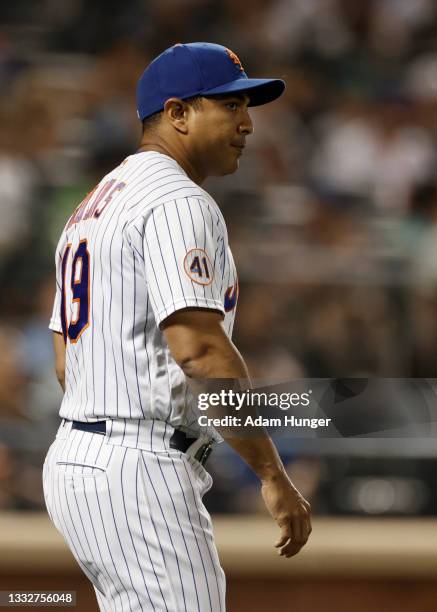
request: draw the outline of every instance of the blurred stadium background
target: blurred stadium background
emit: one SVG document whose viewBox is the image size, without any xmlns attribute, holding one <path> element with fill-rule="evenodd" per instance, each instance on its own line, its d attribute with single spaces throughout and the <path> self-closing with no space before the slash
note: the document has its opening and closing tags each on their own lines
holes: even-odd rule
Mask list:
<svg viewBox="0 0 437 612">
<path fill-rule="evenodd" d="M 290 0 L 93 0 L 17 0 L 0 4 L 0 463 L 0 588 L 56 588 L 43 579 L 43 567 L 69 576 L 69 588 L 81 588 L 81 579 L 45 521 L 40 475 L 43 458 L 57 425 L 60 393 L 53 373 L 51 339 L 47 326 L 54 292 L 54 249 L 65 219 L 100 177 L 136 149 L 141 130 L 135 114 L 135 83 L 148 61 L 175 42 L 206 40 L 227 45 L 239 55 L 249 76 L 279 76 L 287 80 L 287 92 L 276 104 L 251 111 L 255 128 L 237 174 L 205 184 L 224 211 L 241 284 L 235 339 L 256 378 L 369 377 L 435 377 L 437 369 L 437 1 L 433 0 Z M 221 448 L 210 461 L 216 485 L 205 501 L 217 516 L 217 534 L 229 580 L 231 611 L 394 610 L 435 611 L 437 546 L 433 517 L 437 512 L 436 447 L 433 438 L 355 441 L 323 440 L 311 445 L 279 442 L 291 476 L 311 502 L 317 519 L 312 545 L 285 569 L 273 562 L 256 481 L 229 450 Z M 79 610 L 95 610 L 94 604 L 82 603 Z"/>
</svg>

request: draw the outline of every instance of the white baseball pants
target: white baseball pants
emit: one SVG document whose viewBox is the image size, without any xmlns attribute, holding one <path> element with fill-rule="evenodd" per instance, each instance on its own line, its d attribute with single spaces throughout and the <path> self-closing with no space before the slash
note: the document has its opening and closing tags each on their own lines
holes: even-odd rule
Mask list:
<svg viewBox="0 0 437 612">
<path fill-rule="evenodd" d="M 51 520 L 63 536 L 80 566 L 94 586 L 100 610 L 116 612 L 225 612 L 225 580 L 214 541 L 210 516 L 202 502 L 202 497 L 212 484 L 212 478 L 199 462 L 179 451 L 170 449 L 169 442 L 173 429 L 161 421 L 127 422 L 113 420 L 106 435 L 71 429 L 71 422 L 63 421 L 45 460 L 43 473 L 44 495 Z"/>
</svg>

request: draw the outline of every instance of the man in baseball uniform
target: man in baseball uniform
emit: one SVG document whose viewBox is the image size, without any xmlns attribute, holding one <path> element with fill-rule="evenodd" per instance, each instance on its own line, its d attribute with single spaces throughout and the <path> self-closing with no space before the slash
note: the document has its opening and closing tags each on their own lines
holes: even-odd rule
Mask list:
<svg viewBox="0 0 437 612">
<path fill-rule="evenodd" d="M 67 222 L 56 250 L 56 295 L 50 327 L 54 333 L 57 376 L 64 391 L 60 414 L 62 422 L 44 463 L 44 493 L 50 518 L 64 537 L 85 574 L 93 584 L 101 611 L 218 612 L 225 611 L 225 580 L 214 542 L 210 517 L 201 499 L 213 482 L 203 464 L 220 435 L 214 428 L 199 426 L 187 382 L 199 379 L 248 379 L 247 369 L 231 338 L 239 286 L 223 217 L 217 204 L 201 186 L 207 176 L 235 173 L 248 136 L 254 131 L 247 107 L 273 102 L 285 90 L 283 80 L 248 78 L 238 57 L 226 47 L 208 43 L 177 44 L 163 52 L 147 68 L 138 82 L 137 109 L 144 128 L 140 149 L 102 179 L 84 199 Z M 298 553 L 311 532 L 309 506 L 290 481 L 270 437 L 225 437 L 227 441 L 259 476 L 264 503 L 281 530 L 275 546 L 285 558 Z"/>
</svg>

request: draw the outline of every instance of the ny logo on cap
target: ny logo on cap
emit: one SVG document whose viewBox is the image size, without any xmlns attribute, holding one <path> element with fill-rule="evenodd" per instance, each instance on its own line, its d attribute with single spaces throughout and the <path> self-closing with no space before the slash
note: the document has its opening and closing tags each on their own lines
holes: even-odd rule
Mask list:
<svg viewBox="0 0 437 612">
<path fill-rule="evenodd" d="M 227 48 L 226 49 L 226 50 L 232 61 L 239 67 L 242 72 L 244 72 L 244 69 L 240 60 L 236 54 L 231 50 Z"/>
</svg>

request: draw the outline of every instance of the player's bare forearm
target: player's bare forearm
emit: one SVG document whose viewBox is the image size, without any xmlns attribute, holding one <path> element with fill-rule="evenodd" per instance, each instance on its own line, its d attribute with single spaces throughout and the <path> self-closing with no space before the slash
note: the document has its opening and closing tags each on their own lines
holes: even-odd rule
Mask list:
<svg viewBox="0 0 437 612">
<path fill-rule="evenodd" d="M 222 328 L 220 315 L 210 312 L 195 311 L 195 313 L 183 312 L 172 318 L 170 324 L 165 326 L 164 332 L 172 354 L 187 376 L 188 381 L 195 393 L 209 391 L 208 385 L 213 385 L 215 379 L 220 379 L 219 384 L 238 379 L 241 386 L 250 387 L 248 370 L 243 359 Z M 245 460 L 261 479 L 283 471 L 283 466 L 273 444 L 268 436 L 260 434 L 261 438 L 251 439 L 244 439 L 229 435 L 229 429 L 217 427 L 218 431 L 224 438 Z M 212 405 L 209 409 L 210 416 L 215 411 Z"/>
<path fill-rule="evenodd" d="M 233 436 L 229 436 L 225 438 L 227 443 L 239 454 L 258 476 L 262 482 L 266 481 L 279 481 L 286 473 L 283 464 L 271 439 L 267 434 L 261 435 L 261 433 L 256 437 L 244 438 Z"/>
<path fill-rule="evenodd" d="M 222 328 L 220 314 L 209 311 L 193 312 L 185 311 L 176 314 L 164 327 L 164 333 L 169 347 L 174 357 L 185 373 L 195 393 L 199 393 L 199 385 L 209 386 L 214 384 L 214 379 L 221 379 L 220 383 L 237 379 L 242 386 L 250 387 L 248 371 L 243 359 Z M 219 432 L 230 446 L 238 453 L 260 478 L 262 484 L 261 491 L 266 507 L 281 529 L 281 536 L 275 544 L 280 554 L 289 557 L 295 555 L 306 542 L 311 531 L 310 506 L 289 479 L 275 446 L 269 436 L 262 429 L 251 437 L 238 437 L 234 431 L 227 428 L 216 427 Z M 206 388 L 200 388 L 202 392 L 210 390 Z M 215 409 L 211 407 L 210 412 Z"/>
<path fill-rule="evenodd" d="M 209 311 L 184 311 L 172 316 L 163 329 L 172 354 L 187 376 L 187 380 L 195 394 L 210 391 L 216 378 L 220 385 L 230 384 L 237 378 L 241 387 L 250 388 L 248 369 L 242 357 L 222 328 L 220 314 Z M 256 438 L 246 438 L 236 437 L 235 432 L 226 428 L 216 428 L 231 447 L 235 449 L 262 480 L 277 477 L 284 472 L 283 464 L 270 438 L 261 429 Z M 209 416 L 219 416 L 213 412 L 218 410 L 212 406 L 209 409 Z"/>
</svg>

